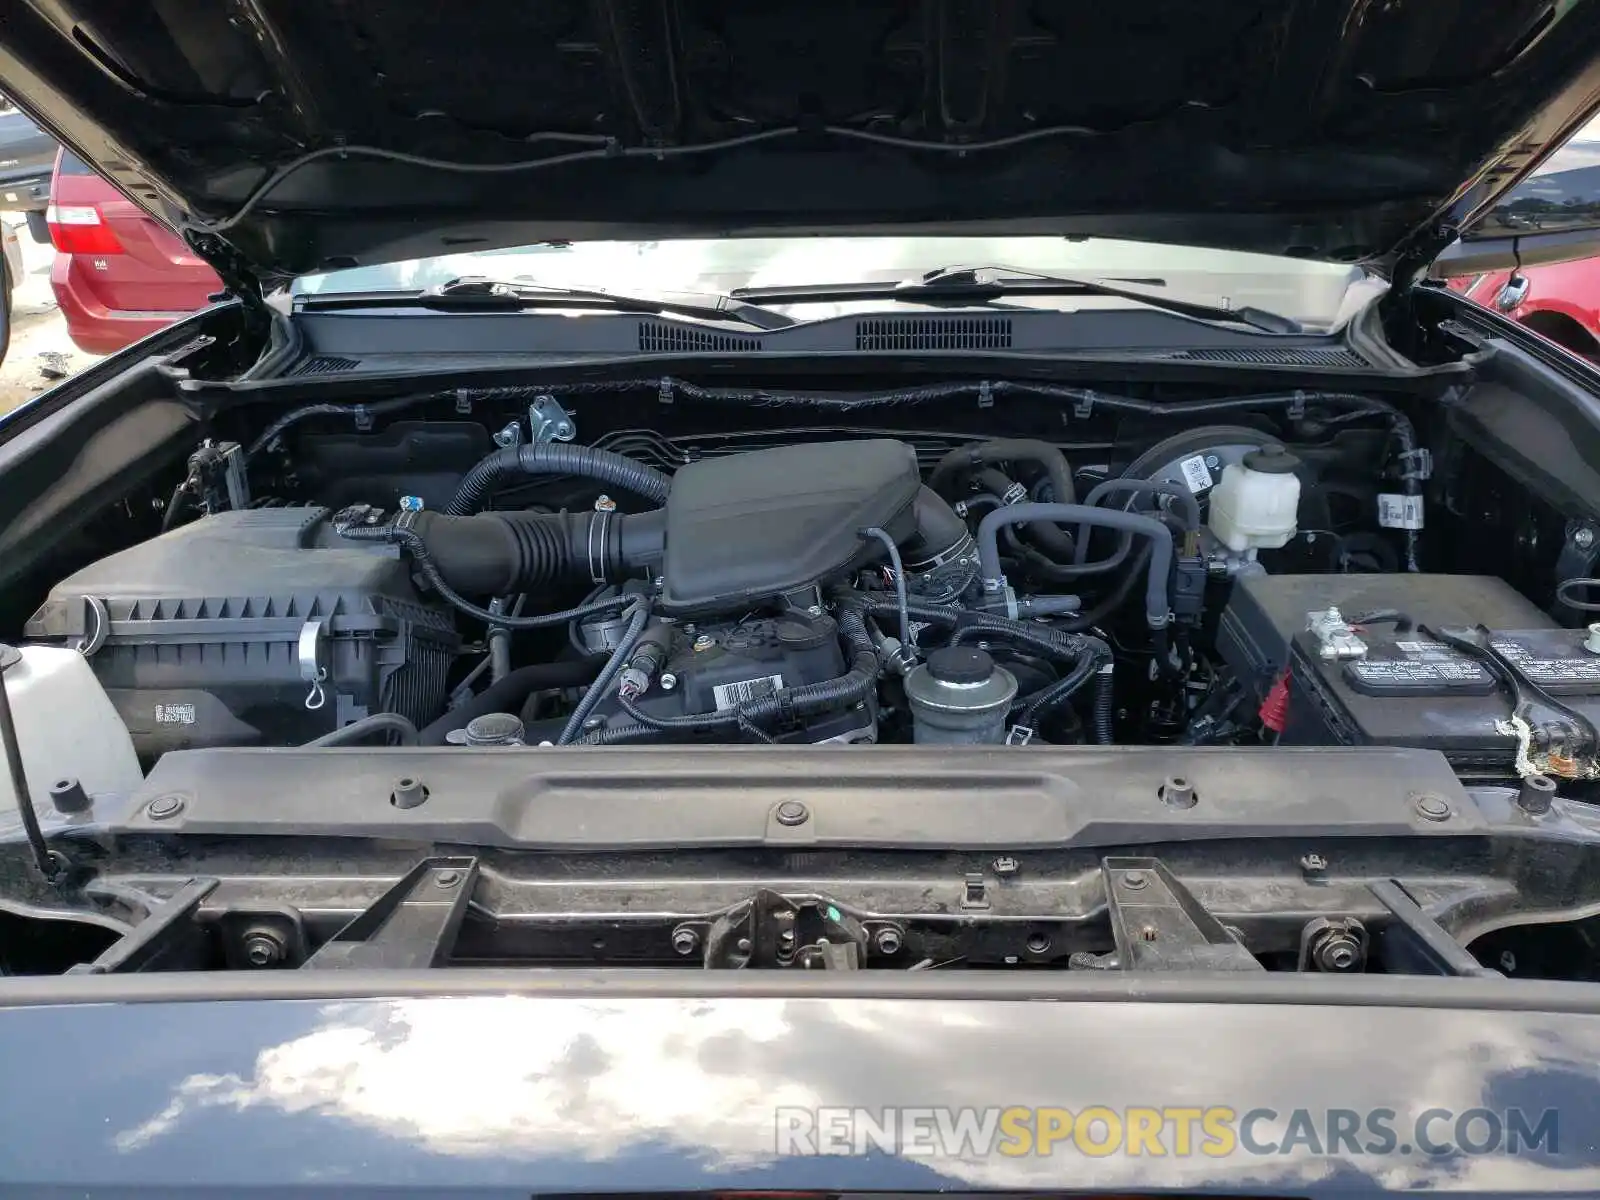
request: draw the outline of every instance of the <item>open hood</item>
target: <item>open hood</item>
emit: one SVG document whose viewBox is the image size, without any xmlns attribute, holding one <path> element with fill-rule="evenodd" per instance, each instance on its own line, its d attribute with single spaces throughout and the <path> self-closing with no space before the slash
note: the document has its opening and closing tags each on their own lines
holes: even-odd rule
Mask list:
<svg viewBox="0 0 1600 1200">
<path fill-rule="evenodd" d="M 1415 270 L 1577 128 L 1600 101 L 1600 4 L 1592 0 L 1240 0 L 1223 4 L 981 0 L 554 0 L 517 4 L 470 0 L 151 0 L 15 0 L 0 26 L 0 78 L 16 101 L 138 200 L 179 226 L 230 283 L 458 250 L 558 239 L 662 237 L 688 233 L 963 232 L 1099 235 L 1246 249 Z"/>
</svg>

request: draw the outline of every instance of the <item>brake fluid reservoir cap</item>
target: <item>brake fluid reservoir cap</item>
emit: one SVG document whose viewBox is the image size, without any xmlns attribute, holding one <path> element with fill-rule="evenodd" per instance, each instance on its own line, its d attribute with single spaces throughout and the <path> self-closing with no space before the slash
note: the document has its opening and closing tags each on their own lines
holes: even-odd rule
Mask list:
<svg viewBox="0 0 1600 1200">
<path fill-rule="evenodd" d="M 984 682 L 993 674 L 995 664 L 992 656 L 984 650 L 963 646 L 953 646 L 938 649 L 929 653 L 927 661 L 928 670 L 933 679 L 945 684 L 975 684 Z"/>
<path fill-rule="evenodd" d="M 1242 464 L 1250 470 L 1265 474 L 1292 474 L 1301 464 L 1301 460 L 1287 451 L 1281 443 L 1269 442 L 1257 449 L 1243 455 Z"/>
</svg>

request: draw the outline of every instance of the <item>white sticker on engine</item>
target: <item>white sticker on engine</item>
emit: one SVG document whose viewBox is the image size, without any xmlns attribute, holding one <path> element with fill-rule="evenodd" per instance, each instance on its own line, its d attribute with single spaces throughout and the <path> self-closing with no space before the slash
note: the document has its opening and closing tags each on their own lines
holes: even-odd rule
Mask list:
<svg viewBox="0 0 1600 1200">
<path fill-rule="evenodd" d="M 714 701 L 718 711 L 729 709 L 747 701 L 775 694 L 783 685 L 783 678 L 780 674 L 760 678 L 713 686 Z"/>
<path fill-rule="evenodd" d="M 191 702 L 181 704 L 157 704 L 154 709 L 155 721 L 159 724 L 165 724 L 169 723 L 191 725 L 196 723 L 196 706 Z"/>
<path fill-rule="evenodd" d="M 1197 455 L 1182 461 L 1179 465 L 1185 481 L 1191 493 L 1197 494 L 1212 487 L 1214 481 L 1203 455 Z"/>
<path fill-rule="evenodd" d="M 1420 530 L 1424 528 L 1424 497 L 1396 494 L 1378 494 L 1378 523 L 1381 527 L 1406 530 Z"/>
</svg>

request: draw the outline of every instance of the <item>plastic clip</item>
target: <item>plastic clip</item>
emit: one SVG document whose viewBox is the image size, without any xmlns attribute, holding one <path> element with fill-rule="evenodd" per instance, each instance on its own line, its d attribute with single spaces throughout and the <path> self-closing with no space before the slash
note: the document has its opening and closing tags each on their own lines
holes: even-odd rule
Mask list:
<svg viewBox="0 0 1600 1200">
<path fill-rule="evenodd" d="M 994 396 L 993 387 L 990 381 L 985 380 L 980 382 L 977 399 L 977 404 L 980 409 L 992 408 L 994 404 Z"/>
<path fill-rule="evenodd" d="M 673 390 L 673 381 L 669 378 L 663 377 L 658 384 L 658 403 L 665 405 L 670 405 L 674 403 Z"/>
<path fill-rule="evenodd" d="M 1031 727 L 1020 725 L 1012 725 L 1008 731 L 1005 743 L 1008 746 L 1028 746 L 1036 735 L 1036 730 Z"/>
<path fill-rule="evenodd" d="M 1425 481 L 1431 477 L 1433 466 L 1431 451 L 1423 446 L 1398 453 L 1396 457 L 1402 468 L 1399 478 L 1407 480 Z"/>
<path fill-rule="evenodd" d="M 473 404 L 471 396 L 466 389 L 457 389 L 454 402 L 455 412 L 459 415 L 471 415 Z"/>
<path fill-rule="evenodd" d="M 352 412 L 357 430 L 363 432 L 369 431 L 373 428 L 374 418 L 369 408 L 365 405 L 357 405 Z"/>
<path fill-rule="evenodd" d="M 1304 418 L 1306 410 L 1307 393 L 1302 390 L 1296 389 L 1287 409 L 1287 418 L 1293 421 L 1298 421 Z"/>
<path fill-rule="evenodd" d="M 1073 414 L 1076 420 L 1087 420 L 1091 416 L 1094 404 L 1097 398 L 1096 392 L 1086 391 L 1076 398 L 1074 403 Z"/>
</svg>

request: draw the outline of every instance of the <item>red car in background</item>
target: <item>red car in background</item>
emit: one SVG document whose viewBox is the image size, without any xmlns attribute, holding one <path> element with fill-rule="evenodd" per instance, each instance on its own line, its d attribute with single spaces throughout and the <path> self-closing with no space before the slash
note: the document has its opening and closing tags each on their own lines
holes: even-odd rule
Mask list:
<svg viewBox="0 0 1600 1200">
<path fill-rule="evenodd" d="M 51 271 L 52 286 L 73 342 L 85 352 L 102 354 L 114 352 L 204 306 L 221 287 L 218 276 L 179 239 L 74 156 L 63 150 L 57 156 L 46 217 L 52 244 L 57 252 Z"/>
<path fill-rule="evenodd" d="M 1525 268 L 1519 272 L 1501 270 L 1449 280 L 1449 286 L 1481 304 L 1492 307 L 1547 338 L 1587 358 L 1600 362 L 1600 258 L 1587 258 L 1574 261 Z"/>
</svg>

